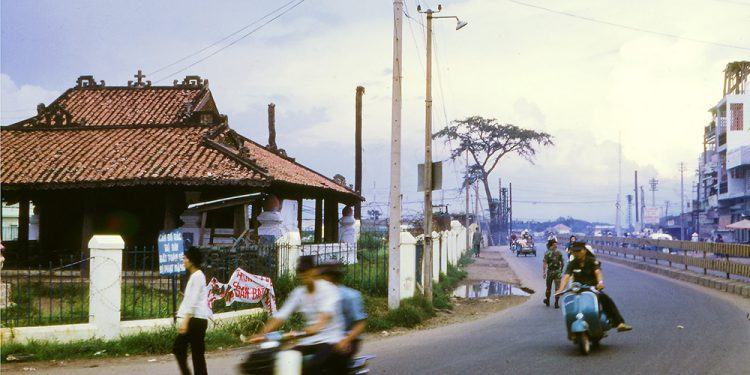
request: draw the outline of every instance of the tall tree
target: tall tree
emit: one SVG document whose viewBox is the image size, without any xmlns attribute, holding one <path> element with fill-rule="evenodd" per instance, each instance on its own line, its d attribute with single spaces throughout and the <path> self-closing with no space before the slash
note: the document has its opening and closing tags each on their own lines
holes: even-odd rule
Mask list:
<svg viewBox="0 0 750 375">
<path fill-rule="evenodd" d="M 490 211 L 491 228 L 499 228 L 499 213 L 493 200 L 489 182 L 490 175 L 496 168 L 503 157 L 513 154 L 520 156 L 532 163 L 537 151 L 537 147 L 554 145 L 553 138 L 550 134 L 529 129 L 525 129 L 512 124 L 503 124 L 492 118 L 484 118 L 480 116 L 472 116 L 462 120 L 455 120 L 448 126 L 433 135 L 434 139 L 443 138 L 445 143 L 456 146 L 451 150 L 451 159 L 462 157 L 467 151 L 473 161 L 468 170 L 465 177 L 470 184 L 478 180 L 483 183 Z M 495 233 L 496 242 L 499 238 L 499 233 Z"/>
</svg>

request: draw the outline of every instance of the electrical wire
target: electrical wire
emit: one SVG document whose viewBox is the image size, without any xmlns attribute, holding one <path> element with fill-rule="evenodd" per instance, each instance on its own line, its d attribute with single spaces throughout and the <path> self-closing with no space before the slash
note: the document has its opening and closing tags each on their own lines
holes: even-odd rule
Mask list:
<svg viewBox="0 0 750 375">
<path fill-rule="evenodd" d="M 220 48 L 208 55 L 190 64 L 183 68 L 157 79 L 154 83 L 158 83 L 168 78 L 186 70 L 212 57 L 258 31 L 267 25 L 281 17 L 297 7 L 302 4 L 306 0 L 301 0 L 290 7 L 272 18 L 239 37 L 228 44 Z"/>
<path fill-rule="evenodd" d="M 506 0 L 506 1 L 519 5 L 537 9 L 556 14 L 587 21 L 639 32 L 665 37 L 721 47 L 750 51 L 750 47 L 746 47 L 700 39 L 685 37 L 674 34 L 627 25 L 598 19 L 549 8 L 516 0 Z"/>
<path fill-rule="evenodd" d="M 291 0 L 280 7 L 273 10 L 262 17 L 256 20 L 251 23 L 246 25 L 232 33 L 214 42 L 209 45 L 174 62 L 170 64 L 161 67 L 149 73 L 150 75 L 154 75 L 181 62 L 186 60 L 203 52 L 215 46 L 237 34 L 256 24 L 269 17 L 273 14 L 285 8 L 298 0 Z"/>
</svg>

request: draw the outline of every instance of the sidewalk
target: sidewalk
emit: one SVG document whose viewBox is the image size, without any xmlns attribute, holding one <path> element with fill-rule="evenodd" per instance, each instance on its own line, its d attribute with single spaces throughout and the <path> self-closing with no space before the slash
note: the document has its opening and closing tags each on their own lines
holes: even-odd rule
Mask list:
<svg viewBox="0 0 750 375">
<path fill-rule="evenodd" d="M 468 275 L 466 281 L 496 280 L 501 281 L 509 284 L 520 285 L 521 281 L 511 268 L 508 262 L 503 256 L 503 251 L 507 252 L 507 247 L 496 246 L 492 246 L 481 249 L 479 258 L 474 258 L 475 261 L 467 267 Z"/>
</svg>

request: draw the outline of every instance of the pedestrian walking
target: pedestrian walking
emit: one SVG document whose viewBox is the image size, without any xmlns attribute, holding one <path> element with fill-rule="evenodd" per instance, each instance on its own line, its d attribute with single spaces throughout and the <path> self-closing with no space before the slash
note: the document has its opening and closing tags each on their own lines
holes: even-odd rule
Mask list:
<svg viewBox="0 0 750 375">
<path fill-rule="evenodd" d="M 548 307 L 550 304 L 551 287 L 554 282 L 555 290 L 559 289 L 564 264 L 563 255 L 557 248 L 557 241 L 553 239 L 548 241 L 547 248 L 543 260 L 542 274 L 546 282 L 546 287 L 544 303 Z M 555 302 L 554 307 L 559 309 L 559 296 L 555 296 Z"/>
<path fill-rule="evenodd" d="M 473 249 L 475 254 L 475 257 L 479 257 L 480 253 L 480 249 L 482 241 L 482 234 L 479 228 L 477 226 L 476 230 L 473 235 L 472 240 Z"/>
<path fill-rule="evenodd" d="M 187 347 L 190 346 L 194 373 L 198 375 L 208 374 L 205 359 L 205 337 L 208 320 L 211 314 L 207 304 L 206 278 L 200 268 L 202 261 L 202 256 L 198 247 L 190 247 L 184 254 L 183 263 L 190 276 L 185 289 L 184 296 L 177 313 L 178 321 L 178 333 L 173 346 L 173 351 L 182 375 L 191 373 L 187 364 Z"/>
</svg>

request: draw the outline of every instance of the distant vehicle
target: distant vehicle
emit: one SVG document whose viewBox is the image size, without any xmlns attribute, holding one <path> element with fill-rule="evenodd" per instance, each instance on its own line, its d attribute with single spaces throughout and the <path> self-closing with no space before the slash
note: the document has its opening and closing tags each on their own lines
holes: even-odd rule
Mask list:
<svg viewBox="0 0 750 375">
<path fill-rule="evenodd" d="M 526 240 L 522 239 L 518 241 L 519 245 L 516 250 L 516 255 L 517 257 L 521 255 L 528 256 L 526 255 L 533 254 L 536 258 L 536 252 L 533 239 L 528 239 Z"/>
</svg>

